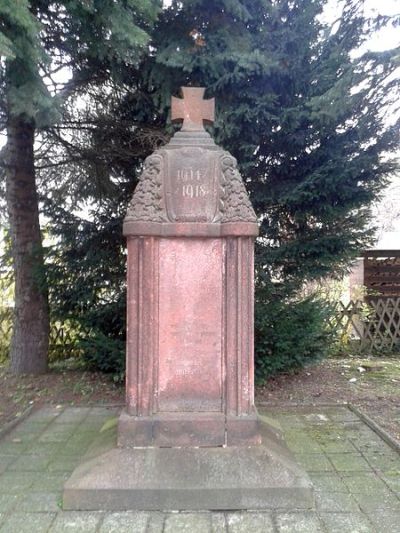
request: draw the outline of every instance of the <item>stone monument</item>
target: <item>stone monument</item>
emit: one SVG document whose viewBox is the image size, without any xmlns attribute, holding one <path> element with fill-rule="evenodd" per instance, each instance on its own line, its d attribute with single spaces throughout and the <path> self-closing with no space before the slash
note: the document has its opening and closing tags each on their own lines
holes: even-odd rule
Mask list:
<svg viewBox="0 0 400 533">
<path fill-rule="evenodd" d="M 123 229 L 128 244 L 128 300 L 126 406 L 119 419 L 117 446 L 82 464 L 67 483 L 64 492 L 64 509 L 186 509 L 309 508 L 313 503 L 310 482 L 292 459 L 278 430 L 258 417 L 254 404 L 253 337 L 253 272 L 254 240 L 258 233 L 257 221 L 233 156 L 217 146 L 204 128 L 203 121 L 212 122 L 214 118 L 214 99 L 203 100 L 204 89 L 184 87 L 182 99 L 172 98 L 171 120 L 183 120 L 183 125 L 168 144 L 148 157 L 128 210 Z"/>
</svg>

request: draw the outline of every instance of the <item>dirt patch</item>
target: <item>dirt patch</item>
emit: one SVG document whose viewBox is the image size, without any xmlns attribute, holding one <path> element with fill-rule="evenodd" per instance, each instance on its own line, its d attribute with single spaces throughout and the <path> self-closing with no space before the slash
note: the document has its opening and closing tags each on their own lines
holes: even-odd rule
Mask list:
<svg viewBox="0 0 400 533">
<path fill-rule="evenodd" d="M 268 381 L 266 386 L 256 388 L 256 400 L 267 405 L 298 404 L 351 403 L 366 413 L 400 442 L 400 359 L 364 359 L 348 358 L 346 359 L 330 359 L 316 366 L 309 367 L 296 374 L 282 375 Z M 30 406 L 39 407 L 45 404 L 80 405 L 124 404 L 124 386 L 120 383 L 114 383 L 111 377 L 105 374 L 77 369 L 72 361 L 55 366 L 48 374 L 36 377 L 28 376 L 13 376 L 6 372 L 6 366 L 0 366 L 0 428 L 23 413 Z"/>
</svg>

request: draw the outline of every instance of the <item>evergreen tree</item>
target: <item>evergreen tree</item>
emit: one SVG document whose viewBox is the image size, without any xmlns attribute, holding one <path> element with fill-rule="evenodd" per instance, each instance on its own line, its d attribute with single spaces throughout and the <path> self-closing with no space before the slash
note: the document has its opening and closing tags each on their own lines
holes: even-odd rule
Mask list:
<svg viewBox="0 0 400 533">
<path fill-rule="evenodd" d="M 140 144 L 140 133 L 151 130 L 154 144 L 163 136 L 163 124 L 167 121 L 171 94 L 177 95 L 181 85 L 200 85 L 208 88 L 208 96 L 216 96 L 218 118 L 213 131 L 217 141 L 237 158 L 261 223 L 261 238 L 257 241 L 256 341 L 261 379 L 267 372 L 295 366 L 322 353 L 327 343 L 321 325 L 327 311 L 312 299 L 302 300 L 296 295 L 305 282 L 343 273 L 350 261 L 369 241 L 371 234 L 367 227 L 370 203 L 381 191 L 386 179 L 397 166 L 393 154 L 398 138 L 399 123 L 388 125 L 384 118 L 388 109 L 398 107 L 398 82 L 394 74 L 398 65 L 399 50 L 359 53 L 360 47 L 376 29 L 391 22 L 383 16 L 373 20 L 363 17 L 363 0 L 345 0 L 341 18 L 329 27 L 320 20 L 325 0 L 176 0 L 163 11 L 153 33 L 152 52 L 135 71 L 125 71 L 125 80 L 130 89 L 122 93 L 106 111 L 109 124 L 136 125 L 132 134 L 127 127 L 114 127 L 113 149 L 107 154 L 114 163 L 110 172 L 103 166 L 85 165 L 93 179 L 89 180 L 93 203 L 102 211 L 105 201 L 98 184 L 107 182 L 103 174 L 121 180 L 118 193 L 130 196 L 141 162 L 151 149 L 151 143 Z M 81 241 L 87 272 L 98 270 L 90 263 L 90 234 L 76 220 L 74 237 L 70 234 L 61 253 L 65 268 L 70 271 L 66 251 L 73 249 L 74 238 Z M 101 146 L 110 146 L 107 137 L 93 133 L 90 141 L 99 153 Z M 135 156 L 122 161 L 120 148 L 125 156 L 131 148 Z M 108 275 L 104 273 L 102 288 L 106 290 Z M 302 354 L 292 354 L 296 347 L 301 346 Z M 269 360 L 281 354 L 283 362 Z M 78 309 L 78 298 L 70 312 Z M 72 280 L 69 289 L 74 293 Z"/>
<path fill-rule="evenodd" d="M 89 85 L 103 84 L 112 78 L 117 79 L 122 66 L 137 63 L 148 42 L 148 32 L 156 17 L 159 5 L 158 0 L 144 0 L 137 2 L 130 0 L 65 0 L 61 1 L 23 0 L 15 2 L 4 0 L 0 3 L 0 43 L 2 55 L 0 89 L 5 104 L 2 117 L 7 129 L 7 144 L 2 157 L 6 175 L 6 191 L 15 278 L 15 319 L 10 353 L 11 370 L 16 373 L 40 373 L 47 369 L 49 316 L 38 208 L 33 150 L 35 134 L 57 120 L 57 112 L 65 98 L 83 91 Z M 53 81 L 53 76 L 63 68 L 71 72 L 71 80 L 64 86 Z"/>
<path fill-rule="evenodd" d="M 237 158 L 261 224 L 261 239 L 257 241 L 256 346 L 259 377 L 263 378 L 269 372 L 293 367 L 322 355 L 329 345 L 323 326 L 327 308 L 315 299 L 302 301 L 296 294 L 305 282 L 343 274 L 351 261 L 371 239 L 369 206 L 397 166 L 393 153 L 398 146 L 399 121 L 388 126 L 387 115 L 399 109 L 399 84 L 395 74 L 399 64 L 399 48 L 382 52 L 358 52 L 372 32 L 390 22 L 385 16 L 370 20 L 363 16 L 363 0 L 345 0 L 341 17 L 330 27 L 323 24 L 320 17 L 325 4 L 324 0 L 217 0 L 211 4 L 203 0 L 175 1 L 160 19 L 155 45 L 157 52 L 149 69 L 149 82 L 161 108 L 167 110 L 168 95 L 177 93 L 180 84 L 204 85 L 217 102 L 217 121 L 215 129 L 217 140 Z"/>
</svg>

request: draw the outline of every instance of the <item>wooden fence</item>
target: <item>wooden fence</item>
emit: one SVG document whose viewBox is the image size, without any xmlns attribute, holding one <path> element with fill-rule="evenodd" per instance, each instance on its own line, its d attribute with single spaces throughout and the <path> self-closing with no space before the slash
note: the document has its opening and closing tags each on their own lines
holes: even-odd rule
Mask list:
<svg viewBox="0 0 400 533">
<path fill-rule="evenodd" d="M 379 298 L 375 297 L 365 302 L 359 300 L 351 301 L 347 304 L 340 302 L 337 303 L 334 315 L 330 323 L 331 327 L 336 329 L 340 336 L 342 343 L 349 339 L 358 344 L 360 348 L 378 352 L 385 350 L 389 351 L 400 350 L 400 298 Z"/>
<path fill-rule="evenodd" d="M 368 298 L 370 302 L 377 298 L 400 298 L 400 250 L 371 250 L 364 253 L 364 284 L 367 290 L 371 294 Z"/>
</svg>

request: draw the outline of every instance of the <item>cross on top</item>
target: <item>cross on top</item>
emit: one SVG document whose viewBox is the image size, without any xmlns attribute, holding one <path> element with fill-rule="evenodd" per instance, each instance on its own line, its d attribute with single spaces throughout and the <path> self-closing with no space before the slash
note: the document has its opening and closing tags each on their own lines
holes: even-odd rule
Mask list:
<svg viewBox="0 0 400 533">
<path fill-rule="evenodd" d="M 203 124 L 203 120 L 213 123 L 214 119 L 215 99 L 202 100 L 206 88 L 196 87 L 182 87 L 183 99 L 172 97 L 171 102 L 171 120 L 174 121 L 183 119 L 182 131 L 200 131 L 204 130 Z"/>
</svg>

